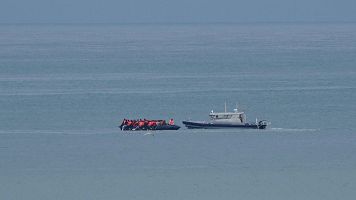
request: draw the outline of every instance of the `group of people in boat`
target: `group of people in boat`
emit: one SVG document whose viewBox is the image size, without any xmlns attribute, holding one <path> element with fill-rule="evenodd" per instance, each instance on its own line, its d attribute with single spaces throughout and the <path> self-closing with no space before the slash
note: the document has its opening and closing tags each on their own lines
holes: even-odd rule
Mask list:
<svg viewBox="0 0 356 200">
<path fill-rule="evenodd" d="M 128 119 L 124 119 L 121 124 L 120 126 L 121 130 L 155 130 L 158 126 L 173 125 L 174 125 L 174 120 L 172 119 L 170 119 L 168 124 L 167 125 L 166 120 L 154 120 L 142 119 L 132 120 Z"/>
</svg>

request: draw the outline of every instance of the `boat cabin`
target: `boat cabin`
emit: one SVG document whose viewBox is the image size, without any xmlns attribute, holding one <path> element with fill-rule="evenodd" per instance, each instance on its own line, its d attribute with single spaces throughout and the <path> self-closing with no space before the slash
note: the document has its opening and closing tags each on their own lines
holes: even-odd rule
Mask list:
<svg viewBox="0 0 356 200">
<path fill-rule="evenodd" d="M 234 123 L 238 123 L 245 124 L 246 122 L 246 116 L 244 112 L 238 112 L 238 110 L 236 109 L 234 109 L 234 112 L 224 112 L 216 113 L 213 111 L 209 114 L 211 121 L 218 122 Z"/>
</svg>

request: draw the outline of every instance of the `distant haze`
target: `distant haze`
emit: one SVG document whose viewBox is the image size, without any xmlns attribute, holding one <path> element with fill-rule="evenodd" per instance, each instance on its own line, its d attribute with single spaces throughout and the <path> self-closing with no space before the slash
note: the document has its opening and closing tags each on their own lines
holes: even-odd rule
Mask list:
<svg viewBox="0 0 356 200">
<path fill-rule="evenodd" d="M 55 1 L 51 0 L 2 0 L 0 6 L 0 23 L 191 23 L 232 22 L 315 22 L 356 21 L 356 0 L 99 0 L 59 0 Z"/>
</svg>

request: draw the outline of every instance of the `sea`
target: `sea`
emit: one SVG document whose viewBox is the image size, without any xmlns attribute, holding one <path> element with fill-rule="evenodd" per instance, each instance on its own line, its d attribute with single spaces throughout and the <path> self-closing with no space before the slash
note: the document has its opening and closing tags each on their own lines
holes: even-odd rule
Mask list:
<svg viewBox="0 0 356 200">
<path fill-rule="evenodd" d="M 261 200 L 311 199 L 315 200 L 356 199 L 356 23 L 341 23 L 271 23 L 201 24 L 0 24 L 0 199 L 13 200 L 69 199 L 78 200 L 117 199 L 134 200 L 228 199 Z M 265 119 L 271 123 L 265 130 L 219 129 L 209 130 L 184 128 L 183 120 L 208 120 L 209 111 L 223 111 L 225 102 L 229 111 L 237 107 L 246 113 L 248 122 Z M 128 132 L 120 131 L 118 127 L 124 118 L 135 119 L 173 119 L 181 128 L 177 131 L 146 131 Z"/>
</svg>

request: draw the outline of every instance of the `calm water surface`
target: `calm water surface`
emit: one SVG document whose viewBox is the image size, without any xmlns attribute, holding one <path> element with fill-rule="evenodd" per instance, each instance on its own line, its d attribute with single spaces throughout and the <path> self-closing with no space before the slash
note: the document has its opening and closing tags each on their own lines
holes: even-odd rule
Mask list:
<svg viewBox="0 0 356 200">
<path fill-rule="evenodd" d="M 356 194 L 356 130 L 355 125 L 356 111 L 356 24 L 232 24 L 178 25 L 0 25 L 0 199 L 353 199 Z M 225 100 L 230 110 L 238 103 L 240 109 L 245 111 L 249 121 L 266 118 L 273 124 L 266 130 L 189 130 L 183 127 L 178 131 L 160 131 L 153 134 L 142 133 L 121 133 L 116 126 L 124 118 L 174 118 L 179 126 L 184 119 L 206 120 L 211 109 L 222 112 Z"/>
</svg>

